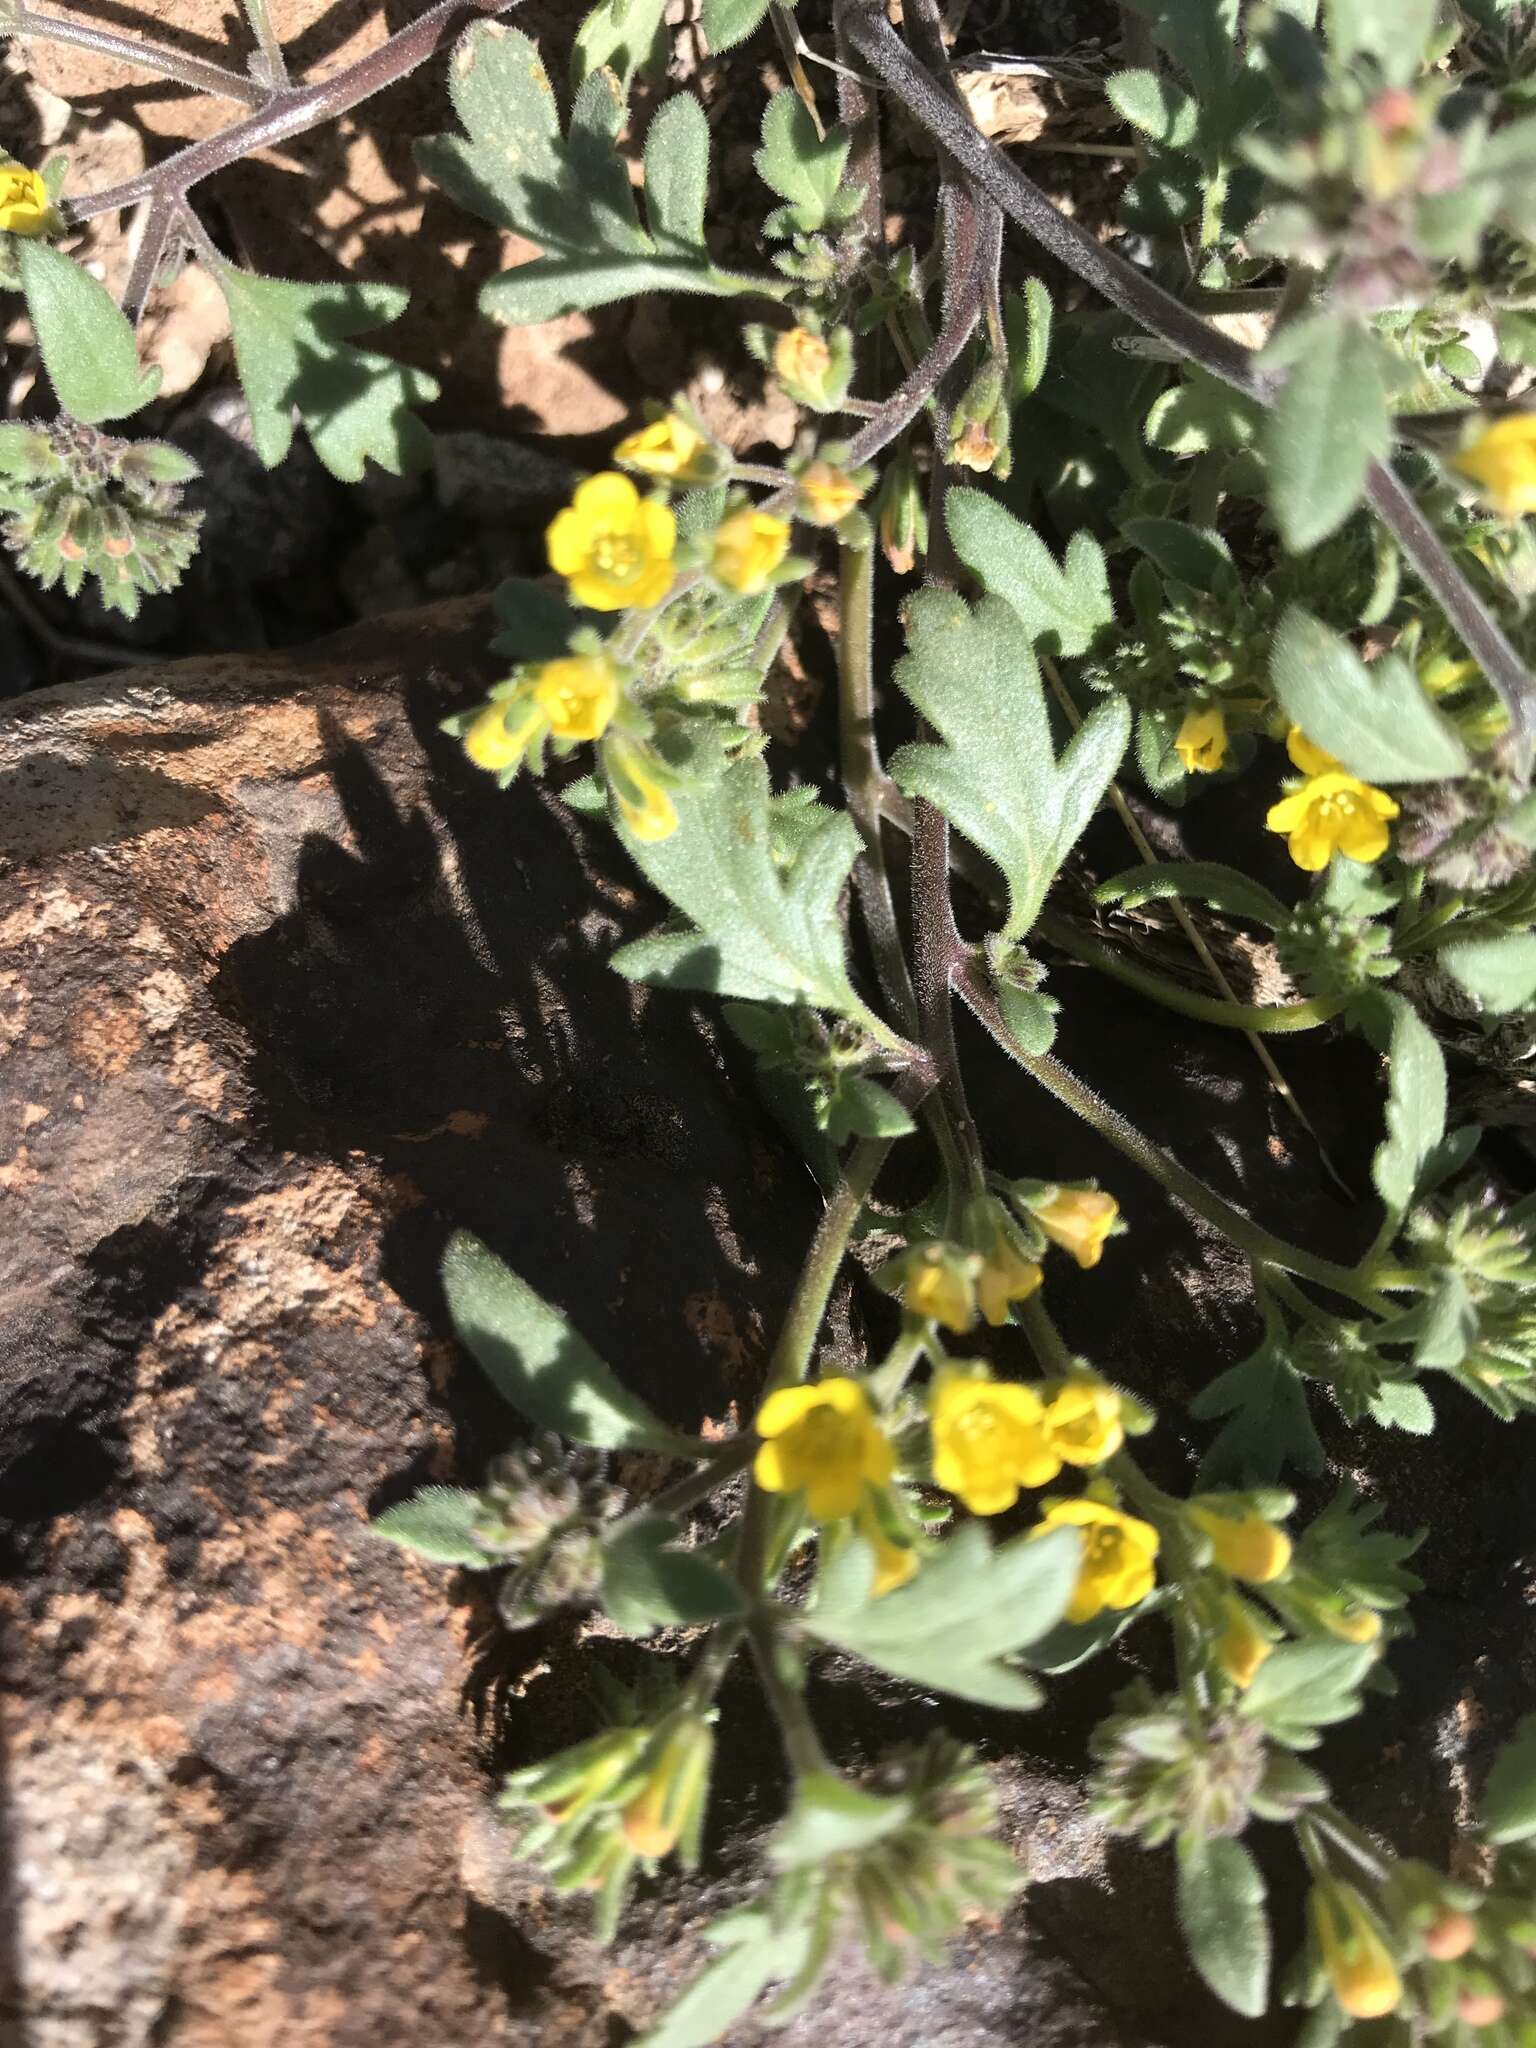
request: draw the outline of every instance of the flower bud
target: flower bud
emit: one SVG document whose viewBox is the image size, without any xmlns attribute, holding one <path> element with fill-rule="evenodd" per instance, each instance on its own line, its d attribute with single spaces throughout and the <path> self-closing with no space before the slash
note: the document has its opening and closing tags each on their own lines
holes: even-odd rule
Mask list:
<svg viewBox="0 0 1536 2048">
<path fill-rule="evenodd" d="M 1240 1691 L 1246 1691 L 1271 1653 L 1273 1646 L 1244 1602 L 1233 1599 L 1224 1602 L 1225 1624 L 1215 1643 L 1216 1662 L 1223 1673 Z"/>
<path fill-rule="evenodd" d="M 1291 1563 L 1292 1547 L 1290 1536 L 1260 1515 L 1248 1513 L 1235 1516 L 1194 1503 L 1187 1510 L 1189 1520 L 1210 1540 L 1216 1567 L 1230 1575 L 1256 1585 L 1268 1584 L 1283 1574 Z"/>
<path fill-rule="evenodd" d="M 626 468 L 682 485 L 705 485 L 716 481 L 727 472 L 728 458 L 679 413 L 671 412 L 620 441 L 614 449 L 614 460 Z"/>
<path fill-rule="evenodd" d="M 1083 1270 L 1091 1269 L 1099 1263 L 1104 1243 L 1114 1232 L 1119 1206 L 1113 1197 L 1093 1187 L 1057 1187 L 1044 1199 L 1029 1200 L 1027 1205 L 1050 1241 L 1069 1252 Z"/>
<path fill-rule="evenodd" d="M 1470 1915 L 1462 1911 L 1448 1908 L 1440 1913 L 1422 1932 L 1421 1940 L 1426 1953 L 1434 1960 L 1445 1962 L 1457 1960 L 1471 1948 L 1476 1936 L 1476 1926 Z"/>
<path fill-rule="evenodd" d="M 677 811 L 660 779 L 661 763 L 646 745 L 610 731 L 603 743 L 601 761 L 606 780 L 626 826 L 638 840 L 649 843 L 668 838 L 678 825 Z"/>
<path fill-rule="evenodd" d="M 825 461 L 817 460 L 801 471 L 797 480 L 797 510 L 802 518 L 819 527 L 834 527 L 857 507 L 865 493 L 865 488 L 846 472 Z"/>
<path fill-rule="evenodd" d="M 1402 1996 L 1402 1984 L 1393 1959 L 1363 1897 L 1354 1886 L 1329 1879 L 1316 1884 L 1309 1895 L 1308 1910 L 1325 1969 L 1340 2008 L 1348 2017 L 1363 2019 L 1383 2016 L 1395 2010 Z"/>
<path fill-rule="evenodd" d="M 741 596 L 756 596 L 770 587 L 788 551 L 791 529 L 788 522 L 747 505 L 725 518 L 715 533 L 709 573 L 727 589 Z"/>
<path fill-rule="evenodd" d="M 1219 706 L 1210 705 L 1193 708 L 1186 713 L 1175 739 L 1175 751 L 1186 772 L 1192 774 L 1213 774 L 1223 766 L 1228 752 L 1228 733 L 1224 713 Z"/>
<path fill-rule="evenodd" d="M 645 1783 L 623 1811 L 621 1832 L 633 1852 L 654 1859 L 667 1855 L 678 1843 L 696 1831 L 712 1762 L 713 1735 L 706 1721 L 688 1713 L 662 1734 Z"/>
<path fill-rule="evenodd" d="M 946 1244 L 928 1244 L 909 1253 L 903 1263 L 901 1294 L 906 1311 L 917 1318 L 937 1322 L 956 1335 L 963 1335 L 970 1329 L 976 1317 L 975 1273 L 979 1262 L 976 1257 Z"/>
<path fill-rule="evenodd" d="M 877 526 L 881 546 L 894 573 L 909 574 L 915 566 L 918 555 L 927 545 L 927 514 L 916 469 L 910 451 L 904 444 L 885 471 L 877 501 Z"/>
<path fill-rule="evenodd" d="M 1478 2030 L 1495 2025 L 1505 2016 L 1506 2006 L 1504 1998 L 1490 1982 L 1479 1987 L 1464 1986 L 1458 1993 L 1456 2004 L 1457 2015 L 1464 2024 Z"/>
<path fill-rule="evenodd" d="M 798 326 L 776 338 L 771 357 L 774 373 L 789 397 L 817 412 L 836 411 L 845 397 L 852 374 L 852 336 L 846 328 L 835 328 L 828 338 Z"/>
</svg>

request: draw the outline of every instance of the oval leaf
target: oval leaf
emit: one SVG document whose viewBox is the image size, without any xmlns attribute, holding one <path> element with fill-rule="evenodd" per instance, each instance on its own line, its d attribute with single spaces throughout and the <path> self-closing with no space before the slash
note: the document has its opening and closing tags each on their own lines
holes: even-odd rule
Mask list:
<svg viewBox="0 0 1536 2048">
<path fill-rule="evenodd" d="M 42 358 L 61 406 L 76 419 L 90 425 L 126 418 L 150 402 L 160 387 L 161 373 L 157 367 L 141 372 L 133 329 L 103 285 L 49 243 L 16 238 L 13 244 L 18 257 L 21 280 Z"/>
<path fill-rule="evenodd" d="M 444 1291 L 457 1332 L 499 1392 L 524 1416 L 574 1442 L 606 1448 L 657 1449 L 681 1456 L 694 1455 L 695 1443 L 664 1426 L 639 1399 L 624 1389 L 610 1368 L 557 1311 L 474 1236 L 460 1231 L 450 1241 L 442 1267 Z"/>
<path fill-rule="evenodd" d="M 1272 1941 L 1265 1911 L 1266 1886 L 1257 1865 L 1241 1842 L 1224 1836 L 1211 1839 L 1183 1838 L 1178 1845 L 1178 1913 L 1190 1957 L 1203 1980 L 1224 2003 L 1244 2017 L 1256 2018 L 1266 2010 Z"/>
<path fill-rule="evenodd" d="M 1271 680 L 1286 716 L 1355 775 L 1372 782 L 1411 783 L 1443 779 L 1467 773 L 1471 763 L 1459 736 L 1437 711 L 1407 663 L 1388 655 L 1367 668 L 1346 640 L 1300 608 L 1292 606 L 1283 617 L 1271 651 Z"/>
</svg>

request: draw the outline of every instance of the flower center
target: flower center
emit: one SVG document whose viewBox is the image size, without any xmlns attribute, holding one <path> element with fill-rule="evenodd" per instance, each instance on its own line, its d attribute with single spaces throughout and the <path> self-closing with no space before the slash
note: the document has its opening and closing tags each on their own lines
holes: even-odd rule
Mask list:
<svg viewBox="0 0 1536 2048">
<path fill-rule="evenodd" d="M 590 552 L 591 563 L 598 572 L 621 581 L 632 577 L 641 565 L 641 552 L 638 542 L 629 534 L 602 533 L 593 540 Z"/>
<path fill-rule="evenodd" d="M 859 1433 L 856 1424 L 829 1405 L 820 1405 L 806 1415 L 794 1431 L 794 1452 L 807 1465 L 817 1469 L 840 1468 L 857 1457 L 859 1446 Z"/>
<path fill-rule="evenodd" d="M 1087 1571 L 1094 1574 L 1115 1572 L 1120 1568 L 1122 1539 L 1119 1530 L 1100 1525 L 1085 1532 L 1084 1543 L 1084 1566 Z"/>
</svg>

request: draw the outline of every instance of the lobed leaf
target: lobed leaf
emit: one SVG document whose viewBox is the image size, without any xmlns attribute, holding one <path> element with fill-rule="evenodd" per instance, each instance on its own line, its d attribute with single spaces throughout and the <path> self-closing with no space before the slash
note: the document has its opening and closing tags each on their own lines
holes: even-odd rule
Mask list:
<svg viewBox="0 0 1536 2048">
<path fill-rule="evenodd" d="M 1046 701 L 1026 631 L 1013 607 L 1001 597 L 986 597 L 974 609 L 949 592 L 932 590 L 915 597 L 908 615 L 908 652 L 895 669 L 895 680 L 939 735 L 938 742 L 905 745 L 891 761 L 891 775 L 905 793 L 932 801 L 967 839 L 997 865 L 1008 886 L 1009 908 L 1003 935 L 1017 939 L 1029 929 L 1060 866 L 1088 823 L 1119 765 L 1129 738 L 1130 711 L 1118 696 L 1095 708 L 1059 759 L 1054 750 Z"/>
<path fill-rule="evenodd" d="M 1374 1155 L 1371 1179 L 1389 1210 L 1400 1217 L 1409 1207 L 1445 1133 L 1447 1106 L 1446 1066 L 1438 1042 L 1405 997 L 1383 990 L 1361 1000 L 1354 1009 L 1368 1035 L 1389 1060 L 1389 1093 L 1386 1116 L 1388 1134 Z"/>
<path fill-rule="evenodd" d="M 1021 621 L 1031 644 L 1045 643 L 1045 651 L 1065 658 L 1081 655 L 1114 617 L 1103 550 L 1086 530 L 1073 534 L 1060 567 L 1038 535 L 980 490 L 953 487 L 946 498 L 946 520 L 957 555 L 988 592 L 1007 601 Z"/>
</svg>

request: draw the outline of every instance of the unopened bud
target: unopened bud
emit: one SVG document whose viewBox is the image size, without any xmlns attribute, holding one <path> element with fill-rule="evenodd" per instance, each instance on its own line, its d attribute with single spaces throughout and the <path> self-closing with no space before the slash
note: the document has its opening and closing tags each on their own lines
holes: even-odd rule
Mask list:
<svg viewBox="0 0 1536 2048">
<path fill-rule="evenodd" d="M 1446 1909 L 1423 1931 L 1422 1940 L 1425 1951 L 1433 1959 L 1439 1961 L 1453 1961 L 1464 1955 L 1474 1942 L 1476 1933 L 1475 1923 L 1467 1913 L 1454 1909 Z"/>
</svg>

